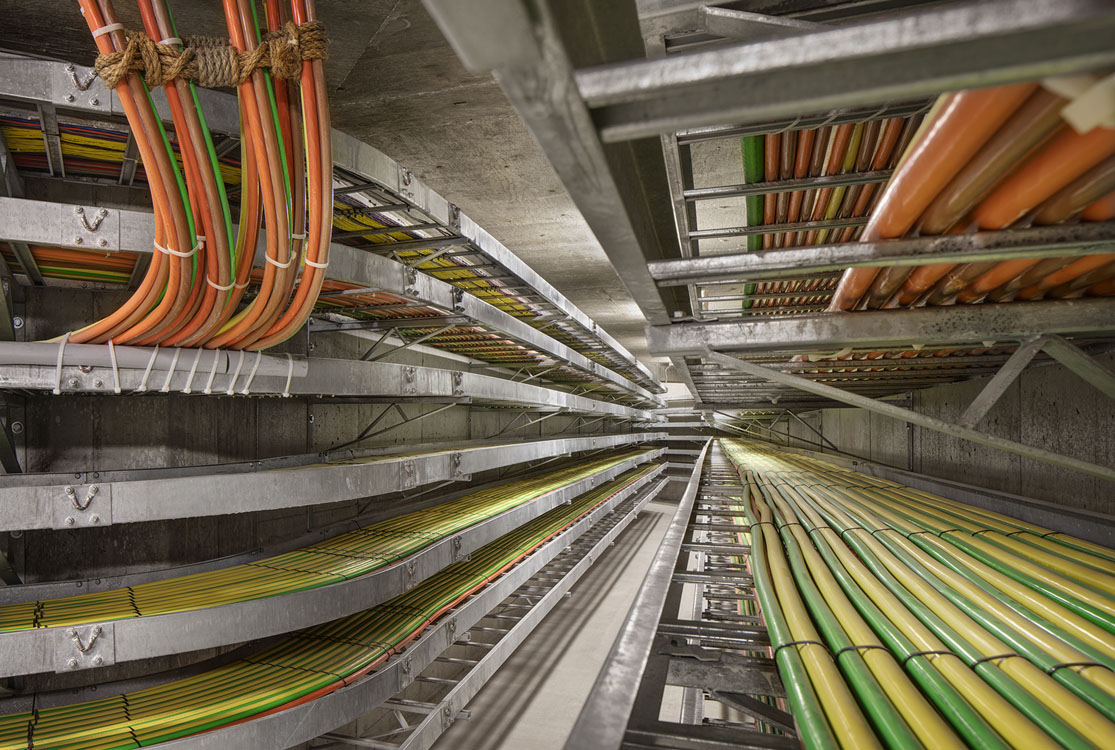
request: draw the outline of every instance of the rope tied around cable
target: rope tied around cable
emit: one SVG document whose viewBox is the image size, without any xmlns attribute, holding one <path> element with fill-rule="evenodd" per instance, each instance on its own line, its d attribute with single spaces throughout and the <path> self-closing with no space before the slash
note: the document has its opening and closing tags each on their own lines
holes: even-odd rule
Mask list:
<svg viewBox="0 0 1115 750">
<path fill-rule="evenodd" d="M 288 21 L 282 30 L 267 33 L 255 49 L 240 54 L 227 40 L 211 37 L 186 37 L 182 49 L 175 44 L 156 42 L 144 33 L 124 30 L 127 42 L 124 50 L 99 55 L 95 64 L 95 71 L 108 88 L 114 88 L 131 72 L 141 73 L 149 87 L 161 86 L 178 79 L 193 81 L 205 88 L 234 87 L 245 82 L 256 70 L 269 69 L 273 76 L 294 81 L 300 77 L 303 61 L 326 59 L 328 41 L 323 22 L 309 21 L 298 25 Z"/>
</svg>

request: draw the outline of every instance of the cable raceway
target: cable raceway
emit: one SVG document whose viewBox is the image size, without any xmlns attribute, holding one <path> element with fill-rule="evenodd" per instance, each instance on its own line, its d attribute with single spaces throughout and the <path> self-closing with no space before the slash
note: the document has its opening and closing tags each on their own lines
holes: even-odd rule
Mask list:
<svg viewBox="0 0 1115 750">
<path fill-rule="evenodd" d="M 570 505 L 558 507 L 476 551 L 469 560 L 455 563 L 403 595 L 355 615 L 298 632 L 259 653 L 205 673 L 152 688 L 96 701 L 0 717 L 0 750 L 20 748 L 82 750 L 118 750 L 146 746 L 259 717 L 317 699 L 359 679 L 401 650 L 446 611 L 515 565 L 521 559 L 617 493 L 654 469 L 652 465 L 630 470 L 609 483 L 578 497 Z"/>
<path fill-rule="evenodd" d="M 761 444 L 725 439 L 724 447 L 748 491 L 739 501 L 747 516 L 756 592 L 799 735 L 806 749 L 928 748 L 1111 748 L 1115 739 L 1115 551 L 1053 531 L 813 459 L 781 454 Z"/>
<path fill-rule="evenodd" d="M 582 463 L 540 476 L 478 491 L 446 503 L 390 518 L 292 552 L 228 568 L 77 596 L 0 606 L 0 633 L 47 627 L 71 626 L 209 608 L 227 604 L 289 594 L 349 580 L 390 565 L 460 531 L 537 498 L 651 451 L 634 450 Z"/>
</svg>

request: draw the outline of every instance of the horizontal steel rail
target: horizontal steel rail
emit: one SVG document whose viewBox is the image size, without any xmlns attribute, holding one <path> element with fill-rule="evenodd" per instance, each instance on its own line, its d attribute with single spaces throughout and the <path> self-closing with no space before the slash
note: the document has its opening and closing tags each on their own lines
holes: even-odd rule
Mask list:
<svg viewBox="0 0 1115 750">
<path fill-rule="evenodd" d="M 709 349 L 744 353 L 834 351 L 847 347 L 860 348 L 994 342 L 1012 342 L 1044 333 L 1071 335 L 1115 335 L 1115 299 L 1098 298 L 998 305 L 991 304 L 814 315 L 781 318 L 771 317 L 725 322 L 687 323 L 647 327 L 650 352 L 657 356 L 682 355 L 700 356 Z"/>
<path fill-rule="evenodd" d="M 357 284 L 440 309 L 501 333 L 533 349 L 651 404 L 658 403 L 657 398 L 626 377 L 597 363 L 525 322 L 438 278 L 421 273 L 414 268 L 358 248 L 332 243 L 327 278 Z M 0 197 L 0 240 L 111 252 L 153 253 L 154 216 L 151 212 L 110 208 L 103 209 L 96 230 L 87 230 L 82 216 L 76 212 L 84 207 L 72 204 Z M 411 324 L 422 324 L 420 319 L 404 321 Z M 426 325 L 438 326 L 436 319 Z"/>
<path fill-rule="evenodd" d="M 402 653 L 394 656 L 372 674 L 317 700 L 246 722 L 165 743 L 159 746 L 173 750 L 226 750 L 230 748 L 277 748 L 308 741 L 355 719 L 402 690 L 464 633 L 583 535 L 601 523 L 616 524 L 588 552 L 589 559 L 596 560 L 652 498 L 657 485 L 646 491 L 647 482 L 641 489 L 627 488 L 603 503 L 583 518 L 542 546 L 511 569 L 434 623 Z M 619 518 L 607 518 L 618 508 L 623 512 Z"/>
<path fill-rule="evenodd" d="M 483 521 L 435 543 L 391 565 L 359 577 L 321 587 L 278 596 L 180 612 L 106 621 L 74 627 L 60 626 L 0 633 L 0 677 L 55 671 L 72 671 L 232 644 L 282 634 L 356 613 L 403 593 L 435 573 L 512 530 L 637 466 L 660 457 L 664 448 L 625 461 Z M 663 469 L 659 466 L 624 491 L 628 496 L 657 477 Z M 83 652 L 74 641 L 87 645 Z"/>
<path fill-rule="evenodd" d="M 686 201 L 697 201 L 736 197 L 742 197 L 829 187 L 849 186 L 885 182 L 892 176 L 893 170 L 886 169 L 876 171 L 855 173 L 824 175 L 820 176 L 759 182 L 751 184 L 743 184 L 686 189 L 681 194 Z"/>
<path fill-rule="evenodd" d="M 742 282 L 761 281 L 800 276 L 802 272 L 838 271 L 848 267 L 915 266 L 930 263 L 955 263 L 1010 260 L 1020 258 L 1069 257 L 1112 252 L 1115 247 L 1115 222 L 1101 222 L 1075 225 L 1031 228 L 969 234 L 866 242 L 841 243 L 789 249 L 772 249 L 750 254 L 737 253 L 648 263 L 652 276 L 662 285 L 673 286 L 729 279 Z M 785 293 L 785 296 L 809 296 L 809 292 Z"/>
<path fill-rule="evenodd" d="M 731 122 L 754 123 L 821 111 L 934 95 L 944 91 L 990 86 L 1109 66 L 1115 63 L 1115 50 L 1109 42 L 1115 32 L 1115 10 L 1104 0 L 1061 0 L 1055 3 L 1036 3 L 1023 0 L 984 0 L 900 13 L 782 39 L 721 47 L 712 50 L 635 62 L 618 63 L 577 71 L 576 81 L 605 142 L 623 141 L 697 127 Z"/>
<path fill-rule="evenodd" d="M 645 418 L 647 411 L 526 383 L 480 374 L 382 362 L 206 350 L 159 350 L 143 347 L 116 347 L 117 366 L 113 368 L 108 346 L 5 342 L 0 345 L 0 388 L 90 394 L 181 393 L 185 394 L 379 397 L 387 399 L 437 399 L 532 406 L 544 411 L 571 411 L 633 419 Z M 136 357 L 145 354 L 152 367 L 137 363 Z M 120 357 L 127 357 L 128 365 L 122 364 Z"/>
<path fill-rule="evenodd" d="M 389 191 L 399 206 L 416 209 L 512 273 L 548 304 L 560 311 L 587 336 L 595 339 L 645 386 L 660 393 L 666 390 L 649 369 L 560 292 L 464 213 L 397 162 L 373 147 L 335 129 L 332 134 L 334 166 L 367 182 L 369 186 Z M 117 96 L 107 89 L 91 68 L 50 61 L 8 57 L 3 60 L 4 75 L 0 77 L 0 98 L 50 103 L 63 110 L 81 112 L 87 115 L 123 118 L 124 112 Z M 199 89 L 198 95 L 211 131 L 235 135 L 240 132 L 237 97 L 212 89 Z M 151 91 L 157 112 L 166 122 L 172 118 L 162 88 Z M 437 247 L 437 238 L 418 243 L 419 248 Z M 448 244 L 459 244 L 463 241 L 457 237 L 442 240 Z M 77 82 L 91 81 L 87 88 L 78 88 Z"/>
<path fill-rule="evenodd" d="M 229 465 L 158 470 L 97 472 L 86 471 L 78 481 L 73 474 L 19 474 L 0 476 L 0 531 L 43 528 L 66 529 L 312 506 L 402 492 L 443 481 L 467 481 L 472 474 L 566 454 L 613 448 L 662 439 L 665 434 L 640 432 L 621 435 L 589 436 L 460 447 L 422 453 L 416 447 L 410 455 L 370 455 L 364 462 L 350 452 L 329 457 L 341 462 L 321 463 L 321 455 Z"/>
</svg>

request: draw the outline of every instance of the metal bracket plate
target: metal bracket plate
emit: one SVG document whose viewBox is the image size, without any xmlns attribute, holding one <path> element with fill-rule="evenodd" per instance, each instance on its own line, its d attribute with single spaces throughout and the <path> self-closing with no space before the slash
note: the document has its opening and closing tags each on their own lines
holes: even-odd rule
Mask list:
<svg viewBox="0 0 1115 750">
<path fill-rule="evenodd" d="M 115 650 L 114 625 L 110 623 L 57 628 L 57 645 L 53 654 L 53 667 L 56 672 L 76 671 L 115 664 Z"/>
<path fill-rule="evenodd" d="M 52 528 L 83 528 L 109 525 L 113 523 L 112 508 L 112 492 L 111 484 L 103 483 L 67 485 L 54 493 L 51 504 Z"/>
</svg>

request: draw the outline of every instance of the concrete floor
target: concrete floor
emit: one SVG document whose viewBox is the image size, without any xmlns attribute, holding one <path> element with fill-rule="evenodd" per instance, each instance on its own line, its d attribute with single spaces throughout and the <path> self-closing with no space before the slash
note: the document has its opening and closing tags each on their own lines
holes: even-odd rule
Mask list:
<svg viewBox="0 0 1115 750">
<path fill-rule="evenodd" d="M 651 502 L 573 589 L 571 597 L 560 602 L 470 703 L 471 719 L 456 722 L 434 745 L 435 750 L 561 750 L 622 625 L 676 507 L 670 503 Z"/>
</svg>

